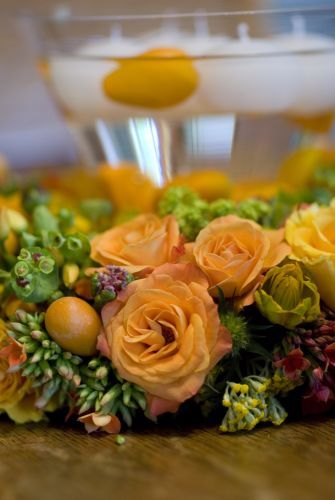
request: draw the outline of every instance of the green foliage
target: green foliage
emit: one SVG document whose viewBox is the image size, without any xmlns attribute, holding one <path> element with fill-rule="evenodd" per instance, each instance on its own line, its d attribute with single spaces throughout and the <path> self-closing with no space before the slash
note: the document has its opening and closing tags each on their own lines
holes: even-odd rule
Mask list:
<svg viewBox="0 0 335 500">
<path fill-rule="evenodd" d="M 331 165 L 322 165 L 316 169 L 313 174 L 313 176 L 312 183 L 315 185 L 324 187 L 333 191 L 335 190 L 335 165 L 329 166 Z"/>
<path fill-rule="evenodd" d="M 39 205 L 34 208 L 32 215 L 32 219 L 34 230 L 37 234 L 41 234 L 43 232 L 55 232 L 59 231 L 59 225 L 58 220 L 49 210 L 45 205 Z"/>
<path fill-rule="evenodd" d="M 281 191 L 269 201 L 269 213 L 263 217 L 263 225 L 272 228 L 278 228 L 282 226 L 287 218 L 298 205 L 305 203 L 313 203 L 315 202 L 322 205 L 328 205 L 330 202 L 333 196 L 332 192 L 328 189 L 324 187 L 315 187 L 307 188 L 291 193 Z"/>
<path fill-rule="evenodd" d="M 58 214 L 59 227 L 61 232 L 65 232 L 73 226 L 74 222 L 74 213 L 70 210 L 66 208 L 62 208 Z"/>
<path fill-rule="evenodd" d="M 26 212 L 31 213 L 33 212 L 35 208 L 42 205 L 47 206 L 50 201 L 50 194 L 46 191 L 32 187 L 24 191 L 23 202 L 23 206 Z"/>
<path fill-rule="evenodd" d="M 90 220 L 95 223 L 104 218 L 109 217 L 112 213 L 112 205 L 110 201 L 105 199 L 87 199 L 82 201 L 80 205 L 80 210 L 83 215 Z"/>
<path fill-rule="evenodd" d="M 230 333 L 232 337 L 233 343 L 233 349 L 232 354 L 236 355 L 242 350 L 246 350 L 249 345 L 250 341 L 250 335 L 247 322 L 244 317 L 238 314 L 235 311 L 231 310 L 230 311 L 222 312 L 220 315 L 220 320 L 223 325 L 227 328 Z"/>
</svg>

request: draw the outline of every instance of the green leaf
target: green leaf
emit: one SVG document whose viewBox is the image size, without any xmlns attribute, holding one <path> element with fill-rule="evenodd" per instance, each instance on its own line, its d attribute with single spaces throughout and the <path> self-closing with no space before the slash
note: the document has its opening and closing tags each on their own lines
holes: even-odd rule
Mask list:
<svg viewBox="0 0 335 500">
<path fill-rule="evenodd" d="M 32 220 L 33 218 L 33 224 L 36 232 L 40 232 L 44 231 L 48 232 L 52 231 L 57 232 L 59 231 L 59 227 L 57 218 L 51 213 L 47 207 L 43 205 L 38 205 L 33 211 Z"/>
<path fill-rule="evenodd" d="M 266 349 L 259 343 L 254 340 L 251 340 L 249 343 L 247 350 L 249 352 L 255 354 L 257 354 L 265 358 L 266 359 L 271 360 L 272 358 L 270 352 Z"/>
</svg>

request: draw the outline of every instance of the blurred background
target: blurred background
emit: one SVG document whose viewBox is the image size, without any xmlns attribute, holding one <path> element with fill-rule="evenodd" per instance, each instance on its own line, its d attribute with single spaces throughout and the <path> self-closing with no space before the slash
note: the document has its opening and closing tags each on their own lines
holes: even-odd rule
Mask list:
<svg viewBox="0 0 335 500">
<path fill-rule="evenodd" d="M 281 8 L 299 6 L 335 5 L 335 0 L 316 1 L 310 0 L 205 0 L 146 0 L 138 3 L 133 0 L 72 0 L 62 3 L 56 0 L 0 0 L 1 15 L 0 20 L 0 152 L 5 155 L 14 167 L 49 164 L 63 164 L 75 161 L 75 148 L 71 137 L 60 114 L 39 77 L 31 48 L 27 42 L 26 24 L 16 16 L 28 14 L 45 15 L 54 13 L 56 9 L 70 9 L 71 13 L 83 15 L 98 14 L 141 14 L 171 11 L 186 12 L 204 8 L 209 11 L 251 9 L 256 8 Z"/>
</svg>

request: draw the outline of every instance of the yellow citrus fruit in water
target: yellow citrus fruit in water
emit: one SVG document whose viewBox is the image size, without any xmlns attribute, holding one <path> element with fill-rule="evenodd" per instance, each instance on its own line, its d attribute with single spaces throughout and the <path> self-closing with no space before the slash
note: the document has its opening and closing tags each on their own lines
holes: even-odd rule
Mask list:
<svg viewBox="0 0 335 500">
<path fill-rule="evenodd" d="M 191 61 L 185 52 L 175 48 L 157 48 L 148 51 L 134 58 L 125 60 L 119 60 L 119 67 L 106 76 L 103 81 L 103 89 L 106 96 L 111 99 L 124 104 L 153 109 L 158 109 L 176 105 L 182 102 L 194 93 L 198 83 L 198 74 Z"/>
<path fill-rule="evenodd" d="M 278 181 L 282 184 L 286 184 L 295 187 L 302 187 L 308 185 L 311 181 L 315 170 L 319 167 L 324 167 L 335 168 L 335 150 L 327 150 L 319 148 L 302 148 L 295 151 L 288 156 L 280 168 L 279 172 Z"/>
<path fill-rule="evenodd" d="M 200 170 L 184 175 L 178 175 L 169 183 L 167 187 L 174 186 L 187 186 L 198 193 L 203 198 L 209 201 L 212 201 L 218 198 L 229 196 L 230 190 L 230 183 L 228 178 L 224 173 L 214 170 Z"/>
<path fill-rule="evenodd" d="M 95 354 L 96 350 L 97 337 L 101 327 L 101 321 L 99 316 L 92 306 L 83 300 L 75 297 L 62 297 L 51 304 L 46 311 L 45 320 L 46 329 L 51 338 L 65 350 L 77 355 L 84 356 L 91 356 Z"/>
</svg>

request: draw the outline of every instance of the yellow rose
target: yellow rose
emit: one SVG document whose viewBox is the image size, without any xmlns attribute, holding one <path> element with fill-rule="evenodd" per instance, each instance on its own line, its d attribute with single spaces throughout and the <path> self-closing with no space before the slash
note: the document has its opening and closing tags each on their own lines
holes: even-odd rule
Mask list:
<svg viewBox="0 0 335 500">
<path fill-rule="evenodd" d="M 102 313 L 105 330 L 98 343 L 98 348 L 111 359 L 118 372 L 124 379 L 137 384 L 147 391 L 149 408 L 152 415 L 157 415 L 166 411 L 176 411 L 180 403 L 196 394 L 204 382 L 209 371 L 223 356 L 231 351 L 232 343 L 230 333 L 220 324 L 217 307 L 207 290 L 208 282 L 204 274 L 193 264 L 166 264 L 156 269 L 146 278 L 132 282 L 116 299 L 105 306 Z"/>
<path fill-rule="evenodd" d="M 289 248 L 283 241 L 283 230 L 269 231 L 263 230 L 261 226 L 252 221 L 240 218 L 234 215 L 229 215 L 215 219 L 201 231 L 191 249 L 196 263 L 208 278 L 212 293 L 216 295 L 216 287 L 220 288 L 226 298 L 234 298 L 240 301 L 240 305 L 250 305 L 253 301 L 253 293 L 257 287 L 265 270 L 279 263 L 289 252 Z"/>
<path fill-rule="evenodd" d="M 305 209 L 299 210 L 293 213 L 287 221 L 285 230 L 286 238 L 292 249 L 291 258 L 301 261 L 309 272 L 318 289 L 320 295 L 323 300 L 331 309 L 335 310 L 335 201 L 334 199 L 329 207 L 321 207 L 315 204 Z"/>
<path fill-rule="evenodd" d="M 131 273 L 137 273 L 146 269 L 151 270 L 158 266 L 176 259 L 181 242 L 178 224 L 174 216 L 170 215 L 162 219 L 153 214 L 145 214 L 137 217 L 126 223 L 122 224 L 94 237 L 91 243 L 91 258 L 102 265 L 107 265 L 112 264 L 124 267 Z"/>
</svg>

